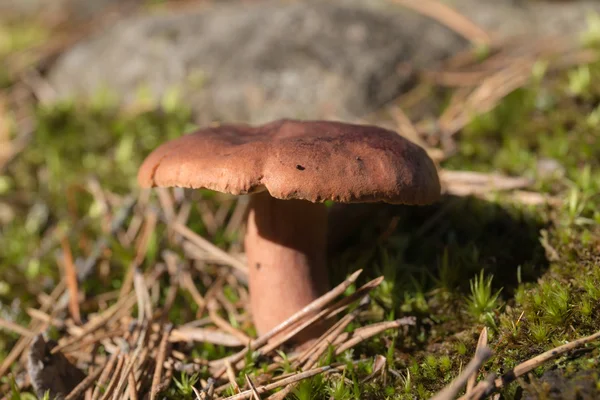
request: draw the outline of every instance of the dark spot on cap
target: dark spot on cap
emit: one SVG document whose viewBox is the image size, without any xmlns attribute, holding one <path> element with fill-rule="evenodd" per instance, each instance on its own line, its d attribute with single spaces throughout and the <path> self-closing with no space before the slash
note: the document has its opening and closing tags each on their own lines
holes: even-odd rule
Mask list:
<svg viewBox="0 0 600 400">
<path fill-rule="evenodd" d="M 255 266 L 255 267 L 258 271 L 259 269 L 260 271 L 261 265 L 260 263 L 256 263 Z"/>
<path fill-rule="evenodd" d="M 301 171 L 306 170 L 304 169 L 306 168 L 301 165 L 296 165 L 296 169 Z"/>
</svg>

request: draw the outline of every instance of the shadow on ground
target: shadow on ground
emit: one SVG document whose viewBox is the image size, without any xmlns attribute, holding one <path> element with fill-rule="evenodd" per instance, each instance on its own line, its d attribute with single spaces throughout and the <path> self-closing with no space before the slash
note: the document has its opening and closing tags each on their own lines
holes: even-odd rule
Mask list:
<svg viewBox="0 0 600 400">
<path fill-rule="evenodd" d="M 544 222 L 534 213 L 470 197 L 446 196 L 434 206 L 420 207 L 396 206 L 377 204 L 335 205 L 330 211 L 329 245 L 330 261 L 333 266 L 333 282 L 338 282 L 351 270 L 361 268 L 365 270 L 363 281 L 383 274 L 396 280 L 408 290 L 417 288 L 426 291 L 441 287 L 464 294 L 469 294 L 469 281 L 483 269 L 486 275 L 494 274 L 493 287 L 503 289 L 503 298 L 511 297 L 519 281 L 533 281 L 545 271 L 549 264 L 539 240 L 540 229 L 544 228 Z"/>
</svg>

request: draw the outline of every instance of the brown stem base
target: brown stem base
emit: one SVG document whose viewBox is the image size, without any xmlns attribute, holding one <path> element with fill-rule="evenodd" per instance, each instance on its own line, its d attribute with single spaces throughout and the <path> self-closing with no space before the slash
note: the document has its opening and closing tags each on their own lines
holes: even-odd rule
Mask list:
<svg viewBox="0 0 600 400">
<path fill-rule="evenodd" d="M 245 245 L 249 272 L 249 286 L 253 319 L 259 334 L 264 334 L 327 291 L 329 287 L 326 263 L 327 211 L 325 205 L 298 200 L 281 200 L 273 198 L 267 193 L 259 193 L 251 197 Z M 322 327 L 315 327 L 302 332 L 297 341 L 305 341 L 321 333 Z"/>
</svg>

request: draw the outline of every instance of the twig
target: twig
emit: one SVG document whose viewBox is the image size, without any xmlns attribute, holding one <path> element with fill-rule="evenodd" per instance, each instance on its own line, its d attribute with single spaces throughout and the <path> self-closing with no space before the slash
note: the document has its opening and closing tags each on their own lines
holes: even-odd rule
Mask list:
<svg viewBox="0 0 600 400">
<path fill-rule="evenodd" d="M 317 368 L 297 374 L 285 379 L 276 382 L 268 385 L 262 385 L 255 388 L 255 393 L 261 394 L 302 380 L 307 379 L 322 373 L 332 370 L 330 366 L 326 366 Z M 249 399 L 253 394 L 253 390 L 247 390 L 240 393 L 226 398 L 225 400 L 236 400 Z"/>
<path fill-rule="evenodd" d="M 245 374 L 245 378 L 248 385 L 252 394 L 252 396 L 254 399 L 255 400 L 261 400 L 260 396 L 254 384 L 251 380 L 247 374 Z"/>
<path fill-rule="evenodd" d="M 137 392 L 136 385 L 137 387 L 136 377 L 134 371 L 132 370 L 128 375 L 127 379 L 128 383 L 127 387 L 128 395 L 128 400 L 138 400 Z"/>
<path fill-rule="evenodd" d="M 486 361 L 491 357 L 492 353 L 488 347 L 484 346 L 477 350 L 474 357 L 467 365 L 460 375 L 445 388 L 430 399 L 433 400 L 450 400 L 454 399 L 463 386 L 466 384 L 470 376 L 477 372 Z"/>
<path fill-rule="evenodd" d="M 349 340 L 336 349 L 335 355 L 339 355 L 367 339 L 389 329 L 395 329 L 403 326 L 415 324 L 415 319 L 412 317 L 405 317 L 397 320 L 373 324 L 366 327 L 359 328 L 354 331 L 350 340 Z"/>
<path fill-rule="evenodd" d="M 96 243 L 90 254 L 82 264 L 78 266 L 78 278 L 80 281 L 86 279 L 93 271 L 94 267 L 109 243 L 109 238 L 115 235 L 121 228 L 131 213 L 137 201 L 136 197 L 130 196 L 124 199 L 122 205 L 115 213 L 111 225 L 110 232 L 107 234 L 102 236 Z"/>
<path fill-rule="evenodd" d="M 72 345 L 68 347 L 65 351 L 71 353 L 81 349 L 83 349 L 87 346 L 95 344 L 99 342 L 103 342 L 105 339 L 109 339 L 121 335 L 125 332 L 125 328 L 116 328 L 116 329 L 103 332 L 97 335 L 94 335 L 90 338 L 79 341 Z"/>
<path fill-rule="evenodd" d="M 144 345 L 148 331 L 148 327 L 143 326 L 139 337 L 137 341 L 137 345 L 135 350 L 132 355 L 126 354 L 127 361 L 124 367 L 118 384 L 116 388 L 113 396 L 113 400 L 119 400 L 122 392 L 128 379 L 128 376 L 132 370 L 139 357 Z"/>
<path fill-rule="evenodd" d="M 363 384 L 367 383 L 380 373 L 383 374 L 384 378 L 384 386 L 385 384 L 385 377 L 387 361 L 386 357 L 385 357 L 381 355 L 376 355 L 375 358 L 373 366 L 373 370 L 371 374 L 363 379 L 360 383 Z"/>
<path fill-rule="evenodd" d="M 240 393 L 241 391 L 238 384 L 236 380 L 235 373 L 231 364 L 228 360 L 225 360 L 226 374 L 229 381 L 229 382 L 233 388 L 235 393 Z"/>
<path fill-rule="evenodd" d="M 168 343 L 169 336 L 173 326 L 169 324 L 165 327 L 163 331 L 163 335 L 159 346 L 158 353 L 156 361 L 156 365 L 152 381 L 152 384 L 150 394 L 150 400 L 155 400 L 158 393 L 158 386 L 161 380 L 162 376 L 163 365 L 166 358 Z"/>
<path fill-rule="evenodd" d="M 243 332 L 235 328 L 230 324 L 226 320 L 219 316 L 214 307 L 209 306 L 209 316 L 212 321 L 217 327 L 234 336 L 239 339 L 243 343 L 247 343 L 251 342 L 251 338 Z"/>
<path fill-rule="evenodd" d="M 38 309 L 28 308 L 26 311 L 31 318 L 36 319 L 45 323 L 45 324 L 54 326 L 60 328 L 64 327 L 65 325 L 64 321 L 54 318 L 46 313 Z"/>
<path fill-rule="evenodd" d="M 476 349 L 476 353 L 481 349 L 487 347 L 488 341 L 488 332 L 487 327 L 484 327 L 481 332 L 479 337 Z M 466 389 L 466 393 L 469 394 L 473 390 L 475 386 L 478 373 L 478 369 L 468 378 Z"/>
<path fill-rule="evenodd" d="M 119 352 L 110 356 L 107 362 L 104 367 L 96 385 L 93 391 L 91 400 L 98 400 L 101 390 L 108 380 L 114 368 L 118 361 L 119 356 L 118 358 Z"/>
<path fill-rule="evenodd" d="M 180 342 L 184 341 L 186 342 L 190 341 L 210 343 L 230 347 L 238 347 L 244 345 L 237 337 L 227 333 L 213 329 L 197 328 L 177 328 L 172 331 L 168 341 L 173 342 Z"/>
<path fill-rule="evenodd" d="M 138 322 L 141 326 L 145 319 L 148 320 L 152 319 L 153 314 L 151 301 L 147 286 L 144 278 L 138 268 L 134 268 L 134 287 L 137 301 L 138 305 Z"/>
<path fill-rule="evenodd" d="M 63 262 L 64 270 L 69 296 L 69 310 L 74 322 L 81 326 L 81 316 L 79 306 L 79 294 L 77 276 L 76 268 L 74 264 L 71 250 L 67 239 L 63 237 L 61 240 L 61 244 L 63 251 Z"/>
<path fill-rule="evenodd" d="M 20 338 L 0 365 L 0 376 L 5 376 L 13 363 L 22 355 L 24 351 L 29 345 L 31 343 L 32 337 L 24 336 Z M 50 302 L 45 305 L 43 305 L 41 310 L 44 312 L 48 311 L 55 303 L 55 302 L 65 290 L 65 283 L 63 278 L 53 290 L 50 296 Z M 45 328 L 45 324 L 39 324 L 34 322 L 29 324 L 29 329 L 37 334 Z"/>
<path fill-rule="evenodd" d="M 219 228 L 217 220 L 214 213 L 210 208 L 205 199 L 201 199 L 200 201 L 196 202 L 196 207 L 200 215 L 202 221 L 206 229 L 210 236 L 214 236 L 217 232 Z"/>
<path fill-rule="evenodd" d="M 358 270 L 351 275 L 343 282 L 325 294 L 315 300 L 297 312 L 268 332 L 252 342 L 246 348 L 234 355 L 228 358 L 230 362 L 235 363 L 242 359 L 249 350 L 258 348 L 268 342 L 271 338 L 287 329 L 297 322 L 309 315 L 319 310 L 344 292 L 348 287 L 354 283 L 362 271 L 363 270 Z M 223 368 L 216 373 L 216 377 L 220 377 L 225 371 Z"/>
<path fill-rule="evenodd" d="M 51 352 L 53 354 L 75 344 L 85 336 L 99 329 L 105 325 L 117 315 L 124 312 L 133 306 L 135 302 L 135 296 L 130 295 L 120 300 L 99 316 L 85 324 L 79 334 L 54 347 Z"/>
<path fill-rule="evenodd" d="M 581 347 L 586 344 L 600 339 L 600 330 L 592 335 L 582 338 L 573 341 L 545 352 L 537 356 L 518 365 L 509 372 L 505 374 L 500 378 L 496 379 L 495 384 L 497 388 L 499 388 L 511 382 L 517 378 L 531 371 L 544 363 L 560 356 L 566 353 Z"/>
<path fill-rule="evenodd" d="M 146 256 L 150 238 L 156 227 L 158 218 L 155 212 L 151 210 L 146 211 L 144 227 L 141 234 L 138 238 L 136 245 L 136 254 L 124 278 L 120 291 L 119 297 L 121 298 L 130 292 L 133 284 L 134 276 L 134 272 L 137 267 L 140 266 L 143 260 Z"/>
<path fill-rule="evenodd" d="M 173 228 L 174 230 L 199 247 L 216 257 L 224 263 L 246 274 L 247 274 L 247 269 L 244 263 L 229 254 L 195 233 L 188 228 L 178 223 L 174 223 Z"/>
<path fill-rule="evenodd" d="M 102 374 L 108 363 L 108 361 L 101 366 L 97 367 L 93 373 L 89 375 L 83 380 L 66 396 L 64 400 L 74 400 L 79 398 L 87 389 L 91 387 L 98 377 Z"/>
<path fill-rule="evenodd" d="M 434 19 L 462 36 L 471 42 L 478 45 L 490 45 L 492 41 L 489 34 L 482 28 L 477 25 L 466 17 L 450 7 L 440 2 L 432 0 L 393 0 L 397 3 L 405 7 L 410 8 L 422 14 Z"/>
<path fill-rule="evenodd" d="M 117 364 L 115 370 L 101 399 L 102 400 L 108 400 L 111 396 L 115 389 L 119 381 L 119 379 L 122 373 L 124 362 L 125 364 L 125 359 L 124 355 L 119 354 L 117 357 Z"/>
<path fill-rule="evenodd" d="M 421 137 L 415 126 L 401 108 L 396 107 L 390 110 L 390 111 L 396 123 L 398 131 L 405 137 L 412 141 L 424 149 L 431 158 L 435 161 L 441 161 L 445 157 L 442 150 L 430 147 Z"/>
<path fill-rule="evenodd" d="M 476 387 L 472 390 L 470 394 L 466 394 L 460 397 L 459 400 L 478 400 L 483 398 L 487 393 L 491 393 L 491 391 L 494 387 L 494 382 L 496 378 L 496 373 L 490 373 L 486 378 L 478 383 Z"/>
<path fill-rule="evenodd" d="M 356 313 L 352 313 L 345 316 L 335 325 L 319 339 L 317 341 L 312 349 L 300 356 L 298 361 L 302 362 L 306 360 L 302 368 L 304 370 L 311 368 L 318 360 L 327 349 L 327 348 L 333 341 L 355 318 Z"/>
<path fill-rule="evenodd" d="M 29 337 L 33 337 L 37 334 L 36 333 L 22 326 L 10 321 L 0 318 L 0 329 L 2 329 L 16 333 L 22 336 Z"/>
<path fill-rule="evenodd" d="M 181 286 L 187 290 L 196 304 L 198 305 L 199 309 L 198 315 L 201 315 L 206 306 L 206 301 L 200 293 L 196 287 L 189 271 L 183 270 L 181 276 Z"/>
<path fill-rule="evenodd" d="M 448 193 L 460 195 L 467 195 L 477 193 L 486 192 L 494 190 L 510 190 L 526 188 L 534 183 L 531 179 L 523 177 L 512 177 L 494 173 L 490 173 L 492 174 L 470 171 L 461 171 L 443 170 L 439 172 L 442 183 Z"/>
<path fill-rule="evenodd" d="M 212 400 L 214 392 L 214 381 L 210 378 L 209 378 L 206 386 L 203 388 L 201 392 L 199 391 L 194 387 L 192 387 L 193 390 L 197 398 L 197 400 Z"/>
<path fill-rule="evenodd" d="M 224 231 L 225 237 L 230 237 L 236 232 L 240 229 L 240 227 L 245 219 L 247 212 L 249 204 L 249 196 L 239 196 L 235 207 L 231 217 Z"/>
<path fill-rule="evenodd" d="M 383 281 L 383 277 L 379 277 L 365 284 L 352 294 L 344 298 L 323 310 L 301 324 L 297 325 L 293 330 L 286 331 L 286 335 L 280 335 L 273 340 L 268 342 L 265 346 L 255 350 L 256 354 L 264 355 L 268 354 L 275 349 L 315 322 L 321 320 L 330 318 L 336 315 L 340 312 L 346 309 L 348 305 L 365 296 L 371 290 L 378 286 Z M 308 355 L 310 350 L 315 350 L 317 347 L 312 347 L 301 354 L 300 359 L 305 359 Z M 336 324 L 321 336 L 323 337 L 327 336 L 331 330 L 338 326 Z"/>
</svg>

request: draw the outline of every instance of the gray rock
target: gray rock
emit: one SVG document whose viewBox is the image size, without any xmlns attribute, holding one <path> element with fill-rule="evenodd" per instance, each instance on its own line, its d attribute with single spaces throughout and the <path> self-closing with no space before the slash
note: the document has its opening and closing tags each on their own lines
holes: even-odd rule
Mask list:
<svg viewBox="0 0 600 400">
<path fill-rule="evenodd" d="M 127 4 L 142 3 L 143 0 L 0 0 L 0 21 L 5 19 L 45 17 L 53 20 L 57 20 L 67 21 L 71 23 L 84 19 L 91 18 L 108 9 Z"/>
<path fill-rule="evenodd" d="M 58 59 L 48 75 L 49 81 L 60 96 L 91 96 L 101 88 L 107 88 L 125 102 L 133 102 L 143 86 L 151 99 L 159 99 L 174 88 L 182 93 L 185 100 L 199 115 L 199 122 L 241 120 L 257 123 L 281 117 L 354 119 L 382 106 L 406 89 L 413 81 L 413 68 L 434 67 L 437 62 L 467 45 L 464 39 L 432 20 L 385 0 L 356 0 L 285 2 L 278 0 L 248 4 L 237 3 L 211 6 L 204 10 L 138 17 L 126 20 L 76 46 Z M 515 34 L 535 35 L 551 33 L 575 34 L 585 27 L 585 13 L 592 9 L 600 11 L 600 3 L 593 1 L 559 3 L 501 0 L 454 0 L 449 3 L 485 28 L 495 31 L 500 37 Z"/>
<path fill-rule="evenodd" d="M 425 17 L 381 1 L 343 1 L 269 2 L 252 5 L 215 6 L 203 11 L 150 16 L 123 21 L 107 31 L 77 46 L 60 58 L 49 74 L 49 83 L 62 95 L 91 95 L 101 87 L 108 87 L 126 101 L 134 100 L 140 87 L 147 85 L 155 97 L 160 97 L 173 87 L 179 87 L 192 106 L 208 119 L 262 121 L 280 117 L 313 118 L 326 115 L 351 116 L 370 111 L 395 97 L 411 81 L 411 73 L 398 69 L 400 63 L 412 63 L 417 66 L 430 65 L 464 46 L 465 42 L 454 33 Z"/>
</svg>

